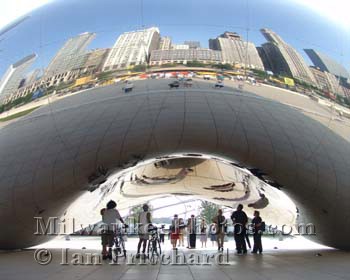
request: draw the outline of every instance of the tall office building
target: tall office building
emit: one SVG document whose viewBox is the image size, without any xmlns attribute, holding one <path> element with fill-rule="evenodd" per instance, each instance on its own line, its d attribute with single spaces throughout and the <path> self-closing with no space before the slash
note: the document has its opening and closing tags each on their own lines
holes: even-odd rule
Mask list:
<svg viewBox="0 0 350 280">
<path fill-rule="evenodd" d="M 255 46 L 253 43 L 245 41 L 235 32 L 226 32 L 221 35 L 215 39 L 209 39 L 209 47 L 214 50 L 221 50 L 222 54 L 222 62 L 225 63 L 238 65 L 242 67 L 255 68 L 264 70 L 263 64 Z"/>
<path fill-rule="evenodd" d="M 186 41 L 185 40 L 184 45 L 188 45 L 190 49 L 194 49 L 201 48 L 200 43 L 199 41 Z"/>
<path fill-rule="evenodd" d="M 31 71 L 25 76 L 25 79 L 24 86 L 27 86 L 32 84 L 39 79 L 39 78 L 42 74 L 42 69 L 35 69 Z"/>
<path fill-rule="evenodd" d="M 110 50 L 109 48 L 105 48 L 103 49 L 98 49 L 92 50 L 87 53 L 87 57 L 85 62 L 83 66 L 82 67 L 84 70 L 92 73 L 99 72 L 101 71 L 108 54 Z"/>
<path fill-rule="evenodd" d="M 203 63 L 213 63 L 217 64 L 222 62 L 221 52 L 216 50 L 196 48 L 197 49 L 182 49 L 160 50 L 153 50 L 151 54 L 150 65 L 160 65 L 168 63 L 181 63 L 186 64 L 190 61 L 199 61 Z"/>
<path fill-rule="evenodd" d="M 309 68 L 306 63 L 302 57 L 294 48 L 283 41 L 281 37 L 274 32 L 268 29 L 262 29 L 260 30 L 264 37 L 268 40 L 269 44 L 264 44 L 263 47 L 269 57 L 270 62 L 274 69 L 272 69 L 274 73 L 281 74 L 288 74 L 295 78 L 307 83 L 315 84 L 315 79 Z"/>
<path fill-rule="evenodd" d="M 106 71 L 114 69 L 120 69 L 127 68 L 131 66 L 143 64 L 148 62 L 151 51 L 157 49 L 159 46 L 160 38 L 159 33 L 159 29 L 155 27 L 150 28 L 136 31 L 126 32 L 119 36 L 111 51 L 110 51 L 103 67 L 103 70 Z"/>
<path fill-rule="evenodd" d="M 183 44 L 173 44 L 171 47 L 171 49 L 178 50 L 182 50 L 189 49 L 189 45 Z"/>
<path fill-rule="evenodd" d="M 45 76 L 51 76 L 69 71 L 73 69 L 81 68 L 85 62 L 87 57 L 87 53 L 86 48 L 95 37 L 96 33 L 90 33 L 86 32 L 74 37 L 69 39 L 64 45 L 56 54 L 50 63 L 45 72 Z"/>
<path fill-rule="evenodd" d="M 258 47 L 256 47 L 256 48 L 261 59 L 265 70 L 268 71 L 272 71 L 272 67 L 270 61 L 269 62 L 269 58 L 266 53 L 266 52 L 262 46 Z"/>
<path fill-rule="evenodd" d="M 321 71 L 325 71 L 330 73 L 336 76 L 341 79 L 346 80 L 350 77 L 348 72 L 345 68 L 345 67 L 326 55 L 317 51 L 313 49 L 304 49 L 304 50 L 309 57 L 313 63 L 315 67 L 319 68 Z"/>
<path fill-rule="evenodd" d="M 170 37 L 166 36 L 165 37 L 161 37 L 160 40 L 159 49 L 162 50 L 167 50 L 171 49 L 172 44 L 171 39 Z"/>
<path fill-rule="evenodd" d="M 25 72 L 29 66 L 33 63 L 37 56 L 36 54 L 32 54 L 23 58 L 9 67 L 3 76 L 0 81 L 0 103 L 2 103 L 6 97 L 16 92 L 20 85 L 22 80 L 23 80 Z"/>
</svg>

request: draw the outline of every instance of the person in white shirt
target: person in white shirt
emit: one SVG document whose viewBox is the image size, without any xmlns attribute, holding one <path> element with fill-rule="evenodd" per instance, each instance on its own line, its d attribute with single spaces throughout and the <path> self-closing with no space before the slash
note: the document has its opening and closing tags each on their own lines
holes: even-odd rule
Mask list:
<svg viewBox="0 0 350 280">
<path fill-rule="evenodd" d="M 119 221 L 124 224 L 125 224 L 119 212 L 116 208 L 117 205 L 115 201 L 112 200 L 107 203 L 106 208 L 101 209 L 103 228 L 101 236 L 102 242 L 102 255 L 103 259 L 108 259 L 106 258 L 112 259 L 111 248 L 113 247 L 114 239 L 114 234 L 116 227 L 117 222 Z M 108 249 L 107 251 L 107 247 L 108 245 Z"/>
<path fill-rule="evenodd" d="M 138 230 L 139 236 L 139 242 L 137 248 L 137 253 L 136 258 L 140 258 L 140 250 L 142 245 L 143 245 L 142 254 L 145 254 L 146 246 L 147 246 L 147 242 L 149 238 L 148 228 L 150 223 L 151 223 L 151 215 L 149 211 L 149 208 L 147 204 L 143 204 L 143 209 L 144 211 L 139 214 L 139 226 Z"/>
</svg>

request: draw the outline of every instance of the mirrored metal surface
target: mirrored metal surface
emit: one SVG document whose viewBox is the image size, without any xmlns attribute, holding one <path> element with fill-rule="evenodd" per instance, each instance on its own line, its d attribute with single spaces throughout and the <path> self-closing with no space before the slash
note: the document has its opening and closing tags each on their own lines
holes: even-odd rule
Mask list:
<svg viewBox="0 0 350 280">
<path fill-rule="evenodd" d="M 49 217 L 77 216 L 89 223 L 98 222 L 98 208 L 111 198 L 117 200 L 123 210 L 151 199 L 168 195 L 189 195 L 233 208 L 242 203 L 249 209 L 261 209 L 265 219 L 273 224 L 294 223 L 299 209 L 298 221 L 315 224 L 317 232 L 313 238 L 327 245 L 348 249 L 350 229 L 349 187 L 350 177 L 350 85 L 349 76 L 350 50 L 350 29 L 344 21 L 336 21 L 330 12 L 322 14 L 314 7 L 295 1 L 181 1 L 174 3 L 166 1 L 54 1 L 0 29 L 0 222 L 7 224 L 0 234 L 0 248 L 21 248 L 42 242 L 46 237 L 33 235 L 36 216 Z"/>
</svg>

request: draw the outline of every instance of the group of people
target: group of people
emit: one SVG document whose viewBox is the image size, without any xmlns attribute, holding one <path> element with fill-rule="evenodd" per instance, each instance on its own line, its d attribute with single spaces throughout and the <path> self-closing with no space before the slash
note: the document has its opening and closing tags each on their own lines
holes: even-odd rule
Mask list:
<svg viewBox="0 0 350 280">
<path fill-rule="evenodd" d="M 216 240 L 218 248 L 218 251 L 223 251 L 225 236 L 227 232 L 227 221 L 221 209 L 219 209 L 217 214 L 213 219 L 208 232 L 208 227 L 205 219 L 202 219 L 198 230 L 196 223 L 195 215 L 191 215 L 186 224 L 182 218 L 178 218 L 177 214 L 174 215 L 170 229 L 171 244 L 175 250 L 179 239 L 179 246 L 184 246 L 184 236 L 187 236 L 188 244 L 187 248 L 192 249 L 196 248 L 196 236 L 198 231 L 200 235 L 200 240 L 202 247 L 206 247 L 208 234 L 213 244 Z M 231 218 L 233 225 L 233 233 L 236 245 L 237 254 L 247 254 L 247 243 L 249 248 L 251 248 L 247 229 L 248 223 L 248 217 L 243 210 L 243 205 L 239 204 L 236 210 L 232 213 Z M 265 229 L 265 224 L 261 219 L 259 211 L 254 211 L 254 217 L 250 225 L 253 234 L 254 242 L 252 253 L 262 253 L 262 243 L 261 238 L 262 234 Z"/>
<path fill-rule="evenodd" d="M 200 240 L 202 248 L 206 247 L 208 235 L 213 243 L 217 241 L 218 250 L 223 252 L 225 236 L 227 232 L 227 221 L 221 209 L 219 209 L 216 216 L 212 220 L 212 224 L 208 227 L 205 219 L 201 219 L 199 227 L 197 227 L 197 220 L 193 214 L 185 223 L 184 219 L 180 218 L 175 214 L 169 231 L 169 235 L 173 249 L 175 249 L 179 246 L 185 246 L 185 236 L 187 236 L 187 249 L 196 249 L 197 232 L 200 234 Z M 103 259 L 112 258 L 111 250 L 114 244 L 115 231 L 115 227 L 118 221 L 125 225 L 125 223 L 116 207 L 118 205 L 112 200 L 107 203 L 106 208 L 101 209 L 102 221 L 104 226 L 101 234 L 102 244 L 102 255 Z M 236 245 L 237 254 L 247 254 L 247 242 L 250 249 L 250 244 L 247 230 L 248 222 L 248 218 L 246 214 L 243 210 L 243 205 L 239 204 L 236 210 L 232 213 L 231 218 L 233 225 L 233 232 Z M 154 227 L 151 220 L 151 214 L 148 205 L 144 203 L 143 209 L 138 218 L 138 227 L 139 241 L 137 247 L 137 253 L 136 258 L 139 258 L 141 254 L 145 254 L 150 232 Z M 250 224 L 254 239 L 254 245 L 251 253 L 262 253 L 262 248 L 261 235 L 264 230 L 265 225 L 260 216 L 259 211 L 255 211 L 251 224 Z M 160 242 L 164 243 L 165 227 L 163 226 L 156 230 L 159 235 Z"/>
<path fill-rule="evenodd" d="M 177 214 L 175 214 L 173 219 L 172 222 L 169 233 L 170 235 L 171 243 L 174 249 L 177 247 L 177 243 L 179 240 L 179 246 L 185 247 L 184 242 L 185 236 L 187 236 L 187 248 L 190 249 L 194 249 L 196 246 L 196 220 L 194 215 L 193 215 L 188 219 L 186 224 L 185 225 L 184 219 L 180 218 L 179 219 Z"/>
<path fill-rule="evenodd" d="M 246 214 L 243 210 L 243 205 L 239 204 L 236 210 L 232 213 L 231 217 L 234 227 L 234 235 L 236 246 L 237 254 L 241 255 L 247 253 L 247 242 L 250 248 L 250 243 L 247 231 L 248 218 Z M 265 229 L 264 223 L 260 215 L 259 211 L 255 210 L 254 213 L 254 217 L 251 223 L 254 241 L 252 253 L 254 254 L 259 253 L 261 254 L 263 250 L 262 247 L 262 243 L 261 238 L 262 234 Z"/>
</svg>

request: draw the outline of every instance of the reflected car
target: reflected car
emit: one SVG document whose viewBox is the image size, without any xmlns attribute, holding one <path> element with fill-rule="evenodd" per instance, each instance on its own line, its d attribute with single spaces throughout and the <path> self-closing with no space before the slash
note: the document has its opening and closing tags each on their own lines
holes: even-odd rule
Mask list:
<svg viewBox="0 0 350 280">
<path fill-rule="evenodd" d="M 180 82 L 178 81 L 173 81 L 173 82 L 169 84 L 170 89 L 174 88 L 178 88 L 180 86 Z"/>
<path fill-rule="evenodd" d="M 215 87 L 216 88 L 220 88 L 224 87 L 224 84 L 222 80 L 218 80 L 215 84 L 214 88 Z"/>
</svg>

